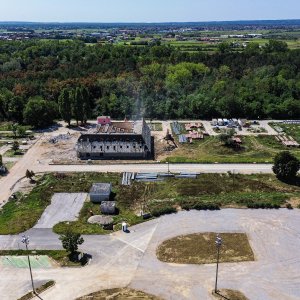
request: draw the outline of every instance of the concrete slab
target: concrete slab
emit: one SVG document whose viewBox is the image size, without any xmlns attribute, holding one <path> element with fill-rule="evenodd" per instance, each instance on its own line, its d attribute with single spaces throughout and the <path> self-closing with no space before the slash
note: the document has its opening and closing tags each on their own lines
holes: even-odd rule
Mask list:
<svg viewBox="0 0 300 300">
<path fill-rule="evenodd" d="M 87 196 L 87 193 L 57 193 L 52 196 L 51 203 L 46 209 L 37 223 L 34 227 L 35 229 L 46 228 L 52 228 L 56 224 L 60 222 L 67 221 L 75 221 L 78 217 L 80 211 Z"/>
</svg>

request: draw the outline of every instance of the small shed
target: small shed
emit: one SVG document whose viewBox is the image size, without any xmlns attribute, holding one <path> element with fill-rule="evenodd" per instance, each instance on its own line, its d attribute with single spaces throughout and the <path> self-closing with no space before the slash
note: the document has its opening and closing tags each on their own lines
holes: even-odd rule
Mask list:
<svg viewBox="0 0 300 300">
<path fill-rule="evenodd" d="M 110 183 L 94 183 L 91 188 L 90 193 L 90 199 L 91 201 L 96 203 L 100 203 L 103 201 L 108 201 L 110 198 L 111 193 L 112 189 L 112 184 Z"/>
<path fill-rule="evenodd" d="M 116 202 L 114 201 L 102 201 L 101 205 L 100 206 L 100 210 L 102 214 L 106 214 L 111 215 L 116 214 Z"/>
<path fill-rule="evenodd" d="M 97 123 L 98 125 L 102 125 L 111 124 L 111 120 L 110 116 L 99 116 L 97 119 Z"/>
</svg>

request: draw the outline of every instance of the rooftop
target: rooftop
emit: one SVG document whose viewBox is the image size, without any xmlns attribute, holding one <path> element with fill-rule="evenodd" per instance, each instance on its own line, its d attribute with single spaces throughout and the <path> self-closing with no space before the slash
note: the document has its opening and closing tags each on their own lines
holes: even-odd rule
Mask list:
<svg viewBox="0 0 300 300">
<path fill-rule="evenodd" d="M 90 193 L 95 194 L 93 193 L 104 194 L 109 194 L 111 191 L 112 184 L 110 183 L 94 183 L 91 188 Z"/>
</svg>

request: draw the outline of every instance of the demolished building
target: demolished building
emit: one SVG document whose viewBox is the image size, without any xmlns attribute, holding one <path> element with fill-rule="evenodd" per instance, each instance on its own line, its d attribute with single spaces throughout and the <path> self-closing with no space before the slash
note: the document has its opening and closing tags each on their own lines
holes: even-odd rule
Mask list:
<svg viewBox="0 0 300 300">
<path fill-rule="evenodd" d="M 139 159 L 147 159 L 151 157 L 153 151 L 152 144 L 151 131 L 145 120 L 140 120 L 136 121 L 114 122 L 104 125 L 98 125 L 94 132 L 83 134 L 79 137 L 76 147 L 78 158 L 83 159 Z"/>
</svg>

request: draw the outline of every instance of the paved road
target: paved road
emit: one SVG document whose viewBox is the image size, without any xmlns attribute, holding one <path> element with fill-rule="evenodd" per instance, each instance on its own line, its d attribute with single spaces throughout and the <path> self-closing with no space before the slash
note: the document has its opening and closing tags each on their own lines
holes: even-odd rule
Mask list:
<svg viewBox="0 0 300 300">
<path fill-rule="evenodd" d="M 214 286 L 215 265 L 180 265 L 163 263 L 157 260 L 155 252 L 158 245 L 163 241 L 178 235 L 199 232 L 246 232 L 257 261 L 240 263 L 220 263 L 219 282 L 219 288 L 228 288 L 241 290 L 250 300 L 295 300 L 300 299 L 300 260 L 298 255 L 300 246 L 300 210 L 249 210 L 225 209 L 220 211 L 208 212 L 189 211 L 163 217 L 130 228 L 131 232 L 127 234 L 119 232 L 106 236 L 84 236 L 85 242 L 80 248 L 89 252 L 93 257 L 90 265 L 82 269 L 59 268 L 35 269 L 33 274 L 36 281 L 40 282 L 44 280 L 54 279 L 57 283 L 55 287 L 43 293 L 42 298 L 46 300 L 59 300 L 72 299 L 102 289 L 127 286 L 145 291 L 161 297 L 166 300 L 193 299 L 202 300 L 211 299 L 211 292 Z M 1 266 L 0 289 L 1 300 L 15 300 L 30 288 L 30 278 L 27 270 Z M 59 249 L 60 245 L 57 236 L 48 229 L 34 229 L 29 231 L 31 239 L 30 247 Z M 1 248 L 18 248 L 17 242 L 20 238 L 16 236 L 5 237 L 0 236 L 0 242 Z"/>
<path fill-rule="evenodd" d="M 160 163 L 147 163 L 145 164 L 127 164 L 93 165 L 54 165 L 36 166 L 35 171 L 46 172 L 114 172 L 168 172 L 168 165 Z M 272 165 L 268 164 L 198 164 L 188 163 L 186 164 L 169 164 L 170 172 L 191 172 L 214 173 L 225 173 L 229 171 L 239 173 L 249 174 L 254 173 L 272 173 Z"/>
</svg>

